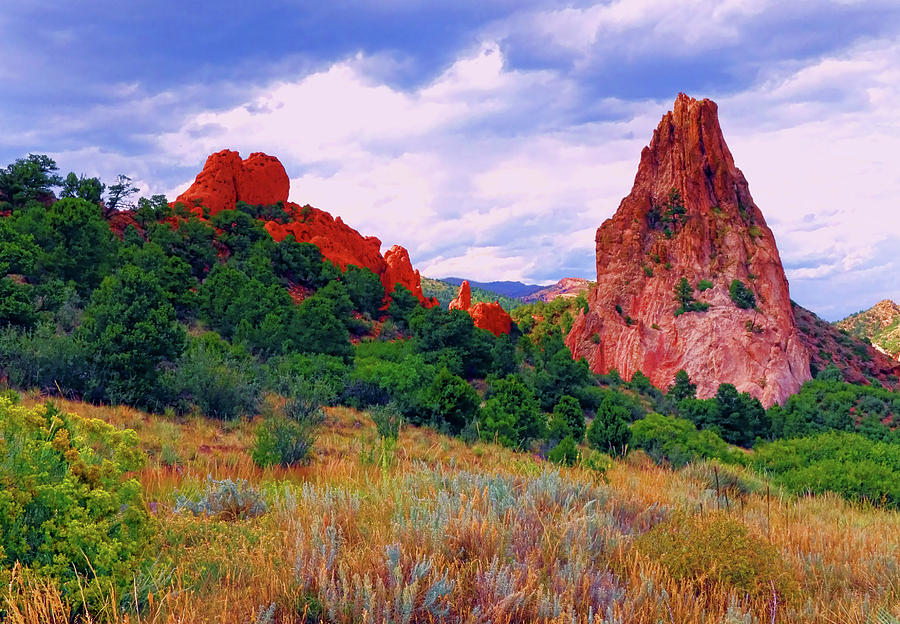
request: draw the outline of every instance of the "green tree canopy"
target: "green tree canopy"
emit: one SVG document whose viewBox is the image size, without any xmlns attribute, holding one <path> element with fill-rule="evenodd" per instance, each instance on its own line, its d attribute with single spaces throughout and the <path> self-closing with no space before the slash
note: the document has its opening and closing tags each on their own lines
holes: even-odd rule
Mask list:
<svg viewBox="0 0 900 624">
<path fill-rule="evenodd" d="M 58 168 L 54 160 L 45 155 L 30 154 L 25 158 L 20 158 L 0 171 L 0 201 L 5 200 L 16 206 L 23 206 L 29 202 L 50 194 L 53 187 L 59 187 L 63 182 L 57 172 Z"/>
<path fill-rule="evenodd" d="M 607 452 L 611 454 L 622 454 L 631 437 L 631 432 L 629 428 L 629 421 L 630 415 L 627 409 L 614 403 L 608 396 L 600 405 L 593 420 L 587 430 L 587 440 L 591 447 L 603 452 Z"/>
<path fill-rule="evenodd" d="M 683 399 L 692 398 L 696 398 L 697 385 L 691 382 L 687 373 L 683 368 L 676 373 L 673 385 L 668 389 L 668 396 L 677 403 Z"/>
<path fill-rule="evenodd" d="M 70 172 L 62 183 L 62 187 L 60 195 L 61 198 L 78 198 L 95 204 L 99 204 L 106 186 L 96 177 L 87 178 L 83 175 L 77 176 L 74 172 Z"/>
<path fill-rule="evenodd" d="M 491 393 L 481 410 L 479 418 L 481 437 L 487 440 L 496 440 L 505 446 L 514 447 L 524 446 L 543 435 L 546 423 L 538 402 L 531 389 L 515 375 L 510 375 L 504 378 L 496 379 L 491 383 Z"/>
<path fill-rule="evenodd" d="M 133 265 L 127 265 L 115 273 L 105 278 L 92 296 L 78 334 L 86 345 L 94 370 L 92 398 L 139 406 L 158 407 L 159 393 L 158 381 L 163 362 L 174 362 L 183 351 L 185 340 L 185 328 L 177 322 L 174 309 L 154 274 L 148 273 Z"/>
<path fill-rule="evenodd" d="M 14 225 L 20 232 L 32 235 L 35 243 L 40 249 L 34 270 L 29 277 L 36 281 L 42 281 L 50 277 L 57 277 L 62 280 L 75 282 L 82 293 L 90 291 L 114 268 L 117 260 L 119 241 L 112 233 L 98 206 L 82 199 L 67 198 L 56 202 L 48 207 L 34 205 L 14 215 Z"/>
</svg>

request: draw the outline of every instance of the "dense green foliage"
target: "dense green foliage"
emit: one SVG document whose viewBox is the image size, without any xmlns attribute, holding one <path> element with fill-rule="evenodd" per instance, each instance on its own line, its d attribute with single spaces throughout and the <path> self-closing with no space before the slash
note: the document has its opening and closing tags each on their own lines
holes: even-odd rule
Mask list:
<svg viewBox="0 0 900 624">
<path fill-rule="evenodd" d="M 481 435 L 484 439 L 495 441 L 506 446 L 515 447 L 527 445 L 531 440 L 541 437 L 545 427 L 545 418 L 540 409 L 539 404 L 532 390 L 515 375 L 494 380 L 491 384 L 490 395 L 482 408 L 479 423 Z"/>
<path fill-rule="evenodd" d="M 78 336 L 85 344 L 92 375 L 87 394 L 99 400 L 153 407 L 163 400 L 158 391 L 162 363 L 175 360 L 182 352 L 186 331 L 176 320 L 174 309 L 167 299 L 155 275 L 146 273 L 132 265 L 127 265 L 112 275 L 107 277 L 91 297 L 91 302 L 85 310 L 83 323 L 79 329 Z"/>
<path fill-rule="evenodd" d="M 729 293 L 732 300 L 739 308 L 746 309 L 755 308 L 756 304 L 756 300 L 753 291 L 748 288 L 741 280 L 735 279 L 730 283 Z"/>
<path fill-rule="evenodd" d="M 644 418 L 636 421 L 631 425 L 631 436 L 630 445 L 634 448 L 644 450 L 657 460 L 664 459 L 677 466 L 702 458 L 716 458 L 727 462 L 734 461 L 737 456 L 723 440 L 712 430 L 699 431 L 691 421 L 681 418 L 651 413 Z"/>
<path fill-rule="evenodd" d="M 896 506 L 900 503 L 900 445 L 873 441 L 858 434 L 832 431 L 807 437 L 774 441 L 760 446 L 751 458 L 751 464 L 767 473 L 777 482 L 797 493 L 820 493 L 828 491 L 836 492 L 852 499 Z"/>
<path fill-rule="evenodd" d="M 782 406 L 774 406 L 769 410 L 773 436 L 777 438 L 791 438 L 811 435 L 828 431 L 838 431 L 857 432 L 871 439 L 896 442 L 900 441 L 894 429 L 900 416 L 900 394 L 875 386 L 863 386 L 827 379 L 827 374 L 825 379 L 817 379 L 806 383 L 798 393 L 788 398 Z"/>
<path fill-rule="evenodd" d="M 594 419 L 587 430 L 587 439 L 590 446 L 597 450 L 615 455 L 624 454 L 626 446 L 631 438 L 631 433 L 628 426 L 630 414 L 625 408 L 614 403 L 608 396 L 603 401 L 597 411 Z"/>
<path fill-rule="evenodd" d="M 28 576 L 58 582 L 68 600 L 78 606 L 101 603 L 113 588 L 120 595 L 125 595 L 142 562 L 152 523 L 143 503 L 139 482 L 124 475 L 138 469 L 144 461 L 134 431 L 120 431 L 105 423 L 59 412 L 51 405 L 31 409 L 17 405 L 8 397 L 0 396 L 0 511 L 0 584 L 6 586 L 10 582 L 13 563 L 19 562 Z"/>
</svg>

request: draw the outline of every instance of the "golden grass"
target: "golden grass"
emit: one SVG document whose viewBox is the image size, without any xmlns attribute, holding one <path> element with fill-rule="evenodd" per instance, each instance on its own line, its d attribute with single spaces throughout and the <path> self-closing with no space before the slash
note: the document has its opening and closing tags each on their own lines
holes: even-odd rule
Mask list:
<svg viewBox="0 0 900 624">
<path fill-rule="evenodd" d="M 271 605 L 275 622 L 329 621 L 344 622 L 573 622 L 721 623 L 742 622 L 890 622 L 900 615 L 900 517 L 896 512 L 849 504 L 834 496 L 792 498 L 774 490 L 731 496 L 727 502 L 690 470 L 675 471 L 642 462 L 616 462 L 604 477 L 583 468 L 556 469 L 533 456 L 482 443 L 469 446 L 426 429 L 404 428 L 395 452 L 385 454 L 366 414 L 345 408 L 330 408 L 310 466 L 259 470 L 246 454 L 253 437 L 253 423 L 225 424 L 200 418 L 170 419 L 120 407 L 98 407 L 58 399 L 60 408 L 135 429 L 149 460 L 139 476 L 158 521 L 158 538 L 149 550 L 157 560 L 150 573 L 163 581 L 134 580 L 140 610 L 105 617 L 120 622 L 263 622 Z M 667 518 L 715 512 L 745 525 L 749 535 L 772 546 L 798 589 L 797 596 L 743 595 L 733 587 L 673 577 L 662 565 L 633 546 L 635 539 Z M 245 479 L 266 493 L 270 512 L 256 518 L 232 522 L 174 513 L 175 492 L 197 493 L 208 477 Z M 53 588 L 22 582 L 5 590 L 9 623 L 68 621 L 66 602 Z M 41 402 L 41 396 L 26 396 L 25 403 Z"/>
</svg>

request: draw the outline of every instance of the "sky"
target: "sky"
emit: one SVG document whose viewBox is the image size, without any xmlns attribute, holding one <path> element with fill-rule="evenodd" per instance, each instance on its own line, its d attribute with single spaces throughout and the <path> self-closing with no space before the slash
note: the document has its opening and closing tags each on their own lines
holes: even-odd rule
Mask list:
<svg viewBox="0 0 900 624">
<path fill-rule="evenodd" d="M 0 167 L 32 152 L 52 155 L 61 169 L 113 181 L 118 172 L 131 176 L 145 194 L 165 193 L 172 200 L 189 185 L 209 154 L 224 148 L 277 155 L 291 178 L 291 200 L 326 210 L 387 247 L 402 243 L 424 276 L 551 283 L 563 277 L 595 277 L 594 232 L 631 190 L 641 150 L 679 92 L 716 100 L 725 138 L 775 236 L 795 301 L 832 321 L 889 297 L 900 302 L 900 4 L 894 0 L 616 0 L 566 3 L 537 0 L 440 0 L 211 2 L 3 0 L 0 15 Z"/>
</svg>

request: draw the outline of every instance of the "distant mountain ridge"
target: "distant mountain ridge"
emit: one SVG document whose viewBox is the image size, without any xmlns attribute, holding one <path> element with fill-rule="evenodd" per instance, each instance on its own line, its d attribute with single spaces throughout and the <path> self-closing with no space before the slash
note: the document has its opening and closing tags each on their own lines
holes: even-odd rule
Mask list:
<svg viewBox="0 0 900 624">
<path fill-rule="evenodd" d="M 842 320 L 835 323 L 836 328 L 844 331 L 857 338 L 870 341 L 874 347 L 895 360 L 900 360 L 900 305 L 889 299 L 884 299 L 868 309 L 849 316 Z"/>
<path fill-rule="evenodd" d="M 460 286 L 446 281 L 425 277 L 421 277 L 421 285 L 426 297 L 435 298 L 442 307 L 447 308 L 450 302 L 458 295 Z M 525 303 L 520 299 L 506 296 L 490 290 L 471 286 L 471 300 L 472 304 L 481 302 L 488 303 L 496 301 L 508 312 Z"/>
<path fill-rule="evenodd" d="M 570 298 L 575 298 L 580 294 L 589 290 L 595 283 L 589 280 L 582 278 L 562 278 L 555 284 L 543 288 L 524 297 L 523 300 L 526 302 L 540 301 L 549 302 L 559 297 Z"/>
<path fill-rule="evenodd" d="M 503 281 L 481 282 L 475 281 L 467 278 L 453 277 L 446 277 L 439 280 L 459 287 L 464 281 L 468 281 L 472 289 L 479 289 L 489 291 L 506 297 L 517 298 L 524 298 L 547 287 L 541 285 L 527 284 L 516 281 Z"/>
</svg>

